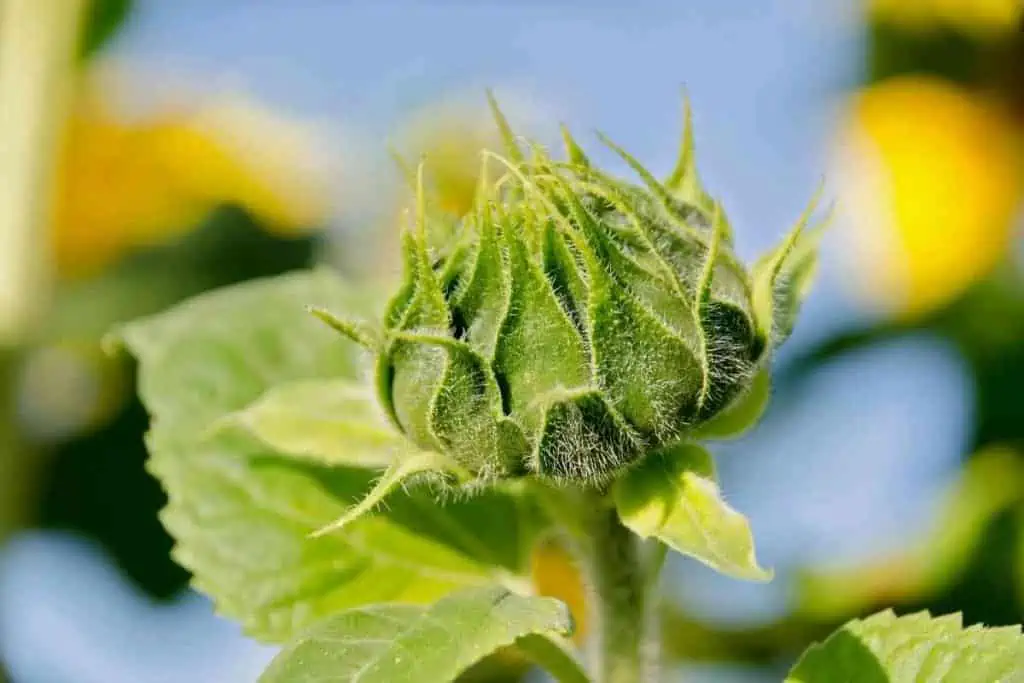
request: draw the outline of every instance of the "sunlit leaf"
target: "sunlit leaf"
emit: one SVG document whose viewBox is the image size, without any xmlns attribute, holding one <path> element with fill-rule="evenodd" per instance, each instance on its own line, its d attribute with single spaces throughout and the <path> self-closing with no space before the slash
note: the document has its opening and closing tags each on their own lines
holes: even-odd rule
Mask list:
<svg viewBox="0 0 1024 683">
<path fill-rule="evenodd" d="M 638 466 L 625 473 L 616 483 L 613 490 L 615 503 L 623 523 L 642 538 L 655 537 L 678 552 L 691 556 L 722 573 L 736 578 L 759 581 L 769 580 L 772 574 L 759 566 L 756 560 L 753 540 L 748 521 L 725 502 L 715 481 L 713 465 L 710 454 L 696 444 L 684 444 L 648 455 Z"/>
<path fill-rule="evenodd" d="M 218 428 L 237 426 L 248 432 L 274 451 L 328 465 L 341 465 L 376 468 L 386 467 L 394 461 L 396 451 L 404 446 L 404 439 L 386 420 L 368 388 L 345 378 L 303 380 L 280 385 L 271 389 L 241 411 L 229 414 L 217 423 Z"/>
<path fill-rule="evenodd" d="M 960 614 L 932 618 L 926 611 L 900 617 L 887 610 L 863 620 L 852 620 L 823 643 L 810 647 L 787 678 L 787 683 L 834 683 L 840 681 L 863 683 L 984 683 L 1020 681 L 1024 671 L 1024 640 L 1019 627 L 985 628 L 976 625 L 963 629 Z"/>
<path fill-rule="evenodd" d="M 559 638 L 570 633 L 572 626 L 568 611 L 560 602 L 550 598 L 520 596 L 498 587 L 487 587 L 454 594 L 428 607 L 405 605 L 373 605 L 340 613 L 316 625 L 280 653 L 260 678 L 260 683 L 408 683 L 451 681 L 473 664 L 497 650 L 530 636 Z M 586 680 L 566 652 L 537 646 L 535 639 L 526 650 L 540 652 L 545 659 L 552 658 L 564 674 L 558 680 L 575 683 Z"/>
<path fill-rule="evenodd" d="M 439 505 L 432 492 L 419 489 L 390 496 L 387 506 L 353 523 L 342 533 L 311 539 L 310 534 L 340 517 L 369 491 L 375 474 L 366 468 L 328 467 L 285 455 L 237 430 L 211 430 L 212 424 L 255 403 L 271 389 L 303 381 L 346 378 L 354 375 L 353 347 L 305 311 L 307 304 L 360 313 L 357 295 L 327 271 L 314 271 L 241 285 L 201 296 L 163 314 L 124 326 L 118 337 L 139 360 L 140 393 L 153 418 L 147 441 L 151 454 L 149 467 L 165 487 L 170 501 L 160 517 L 176 541 L 174 557 L 194 574 L 194 586 L 213 597 L 220 612 L 241 622 L 249 633 L 264 640 L 283 641 L 320 618 L 354 606 L 387 601 L 430 602 L 462 586 L 492 582 L 497 572 L 515 573 L 522 566 L 526 536 L 537 530 L 522 501 L 499 490 Z"/>
</svg>

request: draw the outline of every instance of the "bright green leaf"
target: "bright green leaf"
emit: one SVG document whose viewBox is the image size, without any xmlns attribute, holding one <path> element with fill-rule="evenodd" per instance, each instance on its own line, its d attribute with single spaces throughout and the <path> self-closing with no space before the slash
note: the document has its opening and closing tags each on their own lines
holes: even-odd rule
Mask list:
<svg viewBox="0 0 1024 683">
<path fill-rule="evenodd" d="M 1019 627 L 987 628 L 976 626 L 963 629 L 960 614 L 933 618 L 924 611 L 898 618 L 892 611 L 886 611 L 862 620 L 851 621 L 828 638 L 824 643 L 812 646 L 803 656 L 787 679 L 787 683 L 834 683 L 842 681 L 865 683 L 1010 683 L 1024 681 L 1024 640 Z"/>
<path fill-rule="evenodd" d="M 345 378 L 305 380 L 284 384 L 272 388 L 241 411 L 229 414 L 217 423 L 217 427 L 238 426 L 276 452 L 327 465 L 344 465 L 357 467 L 384 468 L 393 462 L 398 449 L 407 447 L 404 439 L 389 423 L 380 410 L 373 395 L 366 387 Z"/>
<path fill-rule="evenodd" d="M 770 581 L 772 574 L 759 566 L 756 560 L 752 534 L 747 519 L 726 504 L 715 481 L 713 461 L 707 451 L 694 444 L 682 444 L 649 455 L 637 466 L 626 472 L 616 483 L 613 489 L 614 500 L 623 523 L 642 538 L 655 537 L 676 551 L 691 556 L 721 573 L 737 578 L 758 581 Z"/>
<path fill-rule="evenodd" d="M 248 283 L 203 295 L 165 313 L 122 327 L 118 337 L 139 360 L 140 395 L 152 415 L 149 467 L 166 489 L 169 501 L 161 517 L 176 542 L 174 557 L 193 573 L 195 587 L 212 596 L 220 612 L 241 622 L 248 633 L 267 641 L 284 641 L 316 620 L 354 606 L 385 601 L 430 602 L 458 588 L 492 582 L 496 574 L 520 571 L 530 536 L 540 528 L 526 502 L 499 490 L 439 505 L 429 491 L 417 490 L 390 496 L 387 507 L 352 524 L 345 532 L 311 539 L 310 534 L 340 517 L 370 491 L 374 473 L 364 468 L 323 466 L 284 454 L 236 430 L 210 430 L 213 424 L 258 402 L 269 391 L 303 381 L 342 380 L 355 375 L 354 347 L 304 310 L 307 304 L 360 313 L 359 297 L 328 271 L 314 271 Z"/>
<path fill-rule="evenodd" d="M 340 613 L 316 625 L 280 653 L 260 678 L 260 683 L 441 683 L 452 680 L 482 658 L 527 636 L 560 637 L 571 633 L 572 626 L 568 608 L 552 598 L 519 596 L 499 587 L 484 587 L 451 595 L 428 607 L 405 605 L 373 605 Z M 578 677 L 560 679 L 564 681 L 581 681 Z"/>
</svg>

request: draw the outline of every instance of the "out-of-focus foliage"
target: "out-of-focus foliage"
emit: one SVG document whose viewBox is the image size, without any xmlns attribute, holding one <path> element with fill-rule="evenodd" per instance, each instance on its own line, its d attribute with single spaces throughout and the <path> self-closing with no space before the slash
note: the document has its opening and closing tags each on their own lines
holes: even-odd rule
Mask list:
<svg viewBox="0 0 1024 683">
<path fill-rule="evenodd" d="M 982 540 L 984 531 L 998 515 L 1017 505 L 1024 505 L 1024 464 L 1017 453 L 1007 449 L 993 448 L 977 455 L 967 463 L 961 478 L 948 491 L 929 530 L 910 546 L 862 564 L 845 565 L 830 569 L 826 567 L 808 568 L 800 578 L 798 611 L 817 620 L 826 621 L 880 608 L 886 605 L 916 603 L 933 598 L 959 578 Z"/>
<path fill-rule="evenodd" d="M 984 34 L 1013 30 L 1020 20 L 1021 8 L 1018 0 L 869 0 L 870 15 L 873 20 L 896 25 L 902 28 L 916 30 L 933 30 L 941 28 L 956 28 Z"/>
<path fill-rule="evenodd" d="M 87 59 L 96 53 L 114 36 L 131 13 L 136 0 L 92 0 L 87 9 L 83 24 L 79 47 L 79 52 L 83 59 Z"/>
<path fill-rule="evenodd" d="M 165 496 L 153 479 L 142 470 L 146 416 L 130 393 L 130 366 L 101 352 L 98 341 L 112 324 L 162 309 L 185 297 L 233 282 L 309 265 L 330 208 L 326 191 L 329 180 L 319 162 L 323 144 L 319 131 L 273 112 L 267 105 L 242 97 L 204 96 L 187 90 L 155 96 L 154 76 L 94 60 L 130 13 L 131 2 L 99 0 L 90 4 L 82 39 L 83 60 L 72 75 L 78 84 L 59 152 L 48 240 L 38 239 L 40 249 L 50 248 L 55 264 L 55 293 L 31 345 L 4 355 L 3 374 L 10 402 L 1 430 L 18 444 L 8 449 L 30 476 L 14 478 L 15 468 L 2 473 L 19 494 L 19 519 L 82 532 L 98 539 L 127 574 L 153 595 L 168 596 L 181 588 L 185 574 L 166 557 L 170 542 L 154 516 Z"/>
</svg>

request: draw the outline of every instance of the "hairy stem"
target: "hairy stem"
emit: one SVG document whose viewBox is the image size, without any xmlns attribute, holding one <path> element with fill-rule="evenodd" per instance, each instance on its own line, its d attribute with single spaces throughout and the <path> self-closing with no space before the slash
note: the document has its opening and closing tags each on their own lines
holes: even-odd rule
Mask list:
<svg viewBox="0 0 1024 683">
<path fill-rule="evenodd" d="M 652 583 L 641 558 L 638 540 L 620 521 L 616 512 L 604 499 L 593 501 L 594 505 L 589 511 L 588 557 L 598 640 L 594 652 L 594 672 L 599 683 L 646 683 L 657 680 L 658 641 L 656 625 L 651 617 L 653 593 L 648 590 Z"/>
</svg>

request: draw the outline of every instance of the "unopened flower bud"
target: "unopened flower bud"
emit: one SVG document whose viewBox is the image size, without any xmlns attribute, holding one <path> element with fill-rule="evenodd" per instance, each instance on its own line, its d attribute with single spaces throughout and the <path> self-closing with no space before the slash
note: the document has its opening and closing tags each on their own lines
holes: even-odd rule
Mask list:
<svg viewBox="0 0 1024 683">
<path fill-rule="evenodd" d="M 775 345 L 787 335 L 813 265 L 814 243 L 801 236 L 802 223 L 779 249 L 748 271 L 733 252 L 731 230 L 722 208 L 701 189 L 694 170 L 689 116 L 679 164 L 666 183 L 659 182 L 628 154 L 608 143 L 640 175 L 640 185 L 619 180 L 594 167 L 566 132 L 567 161 L 554 161 L 536 147 L 525 157 L 496 110 L 497 121 L 507 135 L 508 158 L 491 155 L 474 208 L 463 218 L 452 244 L 432 246 L 422 190 L 415 225 L 404 233 L 404 283 L 386 308 L 377 353 L 377 388 L 381 402 L 397 427 L 419 448 L 444 453 L 483 479 L 536 474 L 564 481 L 600 483 L 652 450 L 683 440 L 743 396 Z"/>
</svg>

